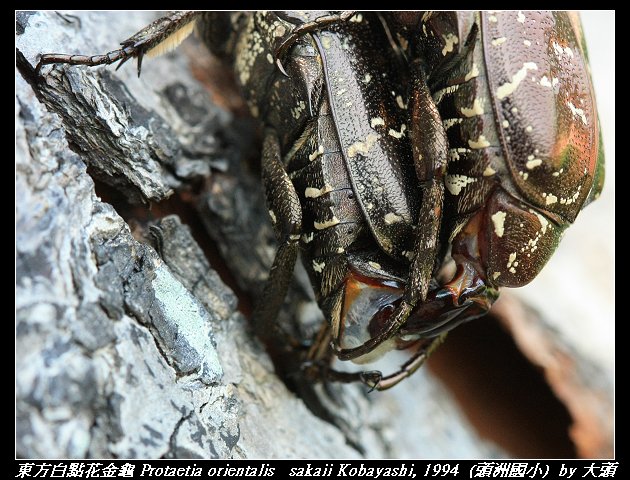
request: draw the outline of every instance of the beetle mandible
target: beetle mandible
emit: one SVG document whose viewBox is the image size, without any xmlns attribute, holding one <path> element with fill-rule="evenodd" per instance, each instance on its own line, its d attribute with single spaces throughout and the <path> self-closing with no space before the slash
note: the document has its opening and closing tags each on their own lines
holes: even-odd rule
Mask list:
<svg viewBox="0 0 630 480">
<path fill-rule="evenodd" d="M 99 57 L 46 55 L 39 62 L 99 65 L 137 57 L 139 73 L 143 55 L 196 28 L 212 51 L 232 63 L 252 113 L 265 125 L 262 166 L 267 201 L 279 244 L 262 302 L 253 317 L 259 334 L 268 344 L 287 341 L 273 323 L 284 297 L 300 249 L 322 310 L 328 319 L 309 355 L 309 376 L 341 381 L 360 380 L 377 389 L 387 389 L 416 370 L 451 327 L 484 314 L 498 295 L 499 286 L 520 286 L 532 280 L 554 251 L 563 230 L 574 220 L 580 209 L 600 193 L 603 180 L 603 155 L 599 146 L 597 117 L 578 20 L 562 12 L 477 13 L 467 12 L 363 14 L 354 12 L 206 13 L 184 12 L 162 18 L 121 44 L 123 48 Z M 379 372 L 342 373 L 329 369 L 331 340 L 338 357 L 364 364 L 390 348 L 417 348 L 417 352 L 398 372 L 383 378 Z M 433 277 L 450 255 L 458 266 L 454 278 L 440 286 Z M 407 63 L 398 62 L 389 38 L 395 38 Z"/>
</svg>

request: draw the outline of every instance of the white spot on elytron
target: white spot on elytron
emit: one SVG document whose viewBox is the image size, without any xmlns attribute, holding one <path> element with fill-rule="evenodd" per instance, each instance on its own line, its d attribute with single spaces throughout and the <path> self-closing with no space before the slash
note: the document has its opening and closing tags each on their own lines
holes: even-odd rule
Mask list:
<svg viewBox="0 0 630 480">
<path fill-rule="evenodd" d="M 390 129 L 388 132 L 389 135 L 395 138 L 400 139 L 405 134 L 406 126 L 405 124 L 402 124 L 400 130 L 401 131 L 395 131 L 394 129 Z"/>
<path fill-rule="evenodd" d="M 494 46 L 499 46 L 503 44 L 506 40 L 506 37 L 499 37 L 492 40 L 491 43 Z"/>
<path fill-rule="evenodd" d="M 357 14 L 351 17 L 349 21 L 351 22 L 355 22 L 359 23 L 362 22 L 363 18 L 362 14 L 358 13 Z"/>
<path fill-rule="evenodd" d="M 472 140 L 468 140 L 468 143 L 471 149 L 481 149 L 490 146 L 490 144 L 487 140 L 484 135 L 480 135 L 478 139 L 474 141 Z"/>
<path fill-rule="evenodd" d="M 517 17 L 517 21 L 521 23 L 524 23 L 525 21 L 525 16 L 522 11 L 519 11 Z"/>
<path fill-rule="evenodd" d="M 483 173 L 483 176 L 490 176 L 495 174 L 496 172 L 491 166 L 487 166 Z"/>
<path fill-rule="evenodd" d="M 372 128 L 376 127 L 378 125 L 385 125 L 385 124 L 384 120 L 380 117 L 376 117 L 371 119 L 371 123 L 370 123 Z"/>
<path fill-rule="evenodd" d="M 530 170 L 541 165 L 542 164 L 542 160 L 540 159 L 536 159 L 531 156 L 533 158 L 526 162 L 526 168 L 530 169 Z"/>
<path fill-rule="evenodd" d="M 549 205 L 557 202 L 558 201 L 557 197 L 552 194 L 548 194 L 547 196 L 546 194 L 546 205 Z"/>
<path fill-rule="evenodd" d="M 343 105 L 348 108 L 352 106 L 353 104 L 352 100 L 347 102 Z"/>
<path fill-rule="evenodd" d="M 539 82 L 541 86 L 546 87 L 552 88 L 552 85 L 546 75 L 543 75 Z"/>
<path fill-rule="evenodd" d="M 537 65 L 533 62 L 525 62 L 522 68 L 517 71 L 512 77 L 511 81 L 505 83 L 499 86 L 496 91 L 496 95 L 498 99 L 502 99 L 514 92 L 519 85 L 526 76 L 528 70 L 536 70 L 538 69 Z"/>
<path fill-rule="evenodd" d="M 353 144 L 349 147 L 347 151 L 348 157 L 353 158 L 359 153 L 363 155 L 367 155 L 370 149 L 375 143 L 379 136 L 375 134 L 368 134 L 366 138 L 365 142 L 358 141 Z"/>
<path fill-rule="evenodd" d="M 379 263 L 370 261 L 369 260 L 368 265 L 369 265 L 373 268 L 377 270 L 381 270 L 381 265 Z"/>
<path fill-rule="evenodd" d="M 563 47 L 556 42 L 554 41 L 552 44 L 554 50 L 557 56 L 560 56 L 564 54 L 572 58 L 574 56 L 572 50 L 568 47 L 563 48 Z"/>
<path fill-rule="evenodd" d="M 300 239 L 300 235 L 298 234 L 291 234 L 290 236 L 289 234 L 289 239 L 292 240 L 298 240 Z"/>
<path fill-rule="evenodd" d="M 533 131 L 533 127 L 530 125 L 528 125 L 525 130 L 527 131 L 525 132 L 531 133 Z"/>
<path fill-rule="evenodd" d="M 267 53 L 266 57 L 268 62 L 271 64 L 273 64 L 273 56 L 269 53 Z"/>
<path fill-rule="evenodd" d="M 314 236 L 314 232 L 311 232 L 307 234 L 303 234 L 301 238 L 304 243 L 309 243 L 313 240 Z"/>
<path fill-rule="evenodd" d="M 499 210 L 498 212 L 491 216 L 494 226 L 494 232 L 498 237 L 502 237 L 504 233 L 504 224 L 507 213 Z"/>
<path fill-rule="evenodd" d="M 318 273 L 321 273 L 325 267 L 325 262 L 318 263 L 314 259 L 312 263 L 313 265 L 313 270 Z"/>
<path fill-rule="evenodd" d="M 464 80 L 466 82 L 473 78 L 477 77 L 479 75 L 479 71 L 477 66 L 474 62 L 471 69 L 471 71 L 466 74 Z"/>
<path fill-rule="evenodd" d="M 157 45 L 146 52 L 146 56 L 150 58 L 156 57 L 173 50 L 185 40 L 193 31 L 195 27 L 196 21 L 191 21 L 171 34 Z"/>
<path fill-rule="evenodd" d="M 577 201 L 578 197 L 579 197 L 580 191 L 582 186 L 580 184 L 577 189 L 573 196 L 569 198 L 561 198 L 560 201 L 561 204 L 569 205 Z M 559 171 L 562 172 L 562 169 Z M 586 171 L 585 169 L 585 173 L 586 175 Z"/>
<path fill-rule="evenodd" d="M 534 213 L 537 217 L 541 226 L 541 234 L 543 235 L 546 233 L 547 227 L 549 224 L 548 220 L 543 216 L 537 212 L 531 209 L 529 209 L 530 213 Z"/>
<path fill-rule="evenodd" d="M 493 275 L 493 280 L 496 280 L 501 274 L 501 272 L 494 272 Z"/>
<path fill-rule="evenodd" d="M 503 120 L 502 122 L 502 126 L 505 128 L 509 128 L 509 124 L 508 120 Z"/>
<path fill-rule="evenodd" d="M 459 89 L 460 85 L 461 84 L 454 84 L 456 85 L 449 86 L 437 91 L 433 94 L 433 98 L 436 105 L 440 103 L 445 95 L 448 95 L 453 93 Z"/>
<path fill-rule="evenodd" d="M 444 57 L 448 53 L 453 51 L 455 45 L 459 43 L 459 40 L 457 36 L 450 33 L 447 35 L 442 35 L 443 38 L 445 42 L 445 46 L 442 50 L 442 54 Z"/>
<path fill-rule="evenodd" d="M 553 77 L 551 82 L 552 84 L 552 86 L 554 89 L 559 82 L 558 78 Z"/>
<path fill-rule="evenodd" d="M 384 220 L 387 225 L 397 223 L 402 221 L 403 219 L 402 217 L 392 212 L 385 214 Z"/>
<path fill-rule="evenodd" d="M 422 25 L 423 33 L 426 38 L 427 35 L 426 24 L 423 23 Z"/>
<path fill-rule="evenodd" d="M 368 84 L 371 80 L 372 77 L 371 76 L 369 73 L 366 73 L 362 81 L 364 82 L 362 83 Z"/>
<path fill-rule="evenodd" d="M 345 249 L 342 247 L 338 247 L 336 252 L 339 254 L 344 253 Z"/>
<path fill-rule="evenodd" d="M 464 148 L 452 148 L 454 149 L 449 149 L 449 151 L 450 157 L 452 161 L 455 161 L 460 159 L 460 153 L 470 153 L 470 149 Z"/>
<path fill-rule="evenodd" d="M 340 89 L 337 91 L 337 95 L 340 96 L 344 94 L 347 90 L 345 89 Z"/>
<path fill-rule="evenodd" d="M 329 49 L 331 45 L 331 38 L 328 36 L 324 36 L 321 38 L 321 42 L 323 46 L 325 49 Z"/>
<path fill-rule="evenodd" d="M 333 215 L 333 216 L 330 220 L 326 220 L 322 222 L 320 222 L 314 221 L 314 225 L 315 229 L 320 230 L 321 230 L 332 227 L 340 223 L 340 221 L 337 217 Z"/>
<path fill-rule="evenodd" d="M 273 210 L 269 210 L 269 214 L 273 224 L 274 224 L 278 221 L 277 220 L 276 216 Z"/>
<path fill-rule="evenodd" d="M 298 103 L 295 107 L 291 109 L 292 115 L 294 119 L 298 120 L 300 117 L 302 112 L 305 110 L 306 106 L 305 102 L 302 100 L 298 102 Z"/>
<path fill-rule="evenodd" d="M 325 184 L 323 188 L 320 189 L 312 187 L 307 187 L 305 190 L 305 197 L 310 198 L 317 198 L 323 195 L 332 191 L 333 187 L 329 185 Z"/>
<path fill-rule="evenodd" d="M 519 175 L 523 177 L 523 180 L 527 180 L 529 174 L 528 173 L 523 171 L 518 171 Z M 544 197 L 547 194 L 543 194 Z"/>
<path fill-rule="evenodd" d="M 517 255 L 516 252 L 509 254 L 508 262 L 506 266 L 506 268 L 510 268 L 515 260 Z"/>
<path fill-rule="evenodd" d="M 461 108 L 461 112 L 464 116 L 468 117 L 472 117 L 478 115 L 482 115 L 484 114 L 484 110 L 480 100 L 476 97 L 473 102 L 473 104 L 471 108 L 467 108 L 463 107 Z"/>
<path fill-rule="evenodd" d="M 552 176 L 557 177 L 558 177 L 560 173 L 558 172 L 554 172 L 553 171 Z"/>
<path fill-rule="evenodd" d="M 452 195 L 459 195 L 462 189 L 466 187 L 468 184 L 476 182 L 478 180 L 475 178 L 471 178 L 464 175 L 455 174 L 453 175 L 446 175 L 445 182 L 446 187 Z"/>
<path fill-rule="evenodd" d="M 320 145 L 316 151 L 309 155 L 309 160 L 312 161 L 316 159 L 316 158 L 324 153 L 324 147 Z"/>
<path fill-rule="evenodd" d="M 367 210 L 372 210 L 374 207 L 373 202 L 372 204 L 371 202 L 367 204 L 366 207 Z"/>
<path fill-rule="evenodd" d="M 524 40 L 523 42 L 525 46 L 530 47 L 531 45 L 531 41 L 527 40 Z"/>
<path fill-rule="evenodd" d="M 401 45 L 402 49 L 406 51 L 408 48 L 408 43 L 407 39 L 402 36 L 398 33 L 396 33 L 396 35 L 400 45 Z"/>
<path fill-rule="evenodd" d="M 433 13 L 432 11 L 425 11 L 425 12 L 421 18 L 422 22 L 426 22 L 428 20 L 432 17 Z"/>
<path fill-rule="evenodd" d="M 510 272 L 514 274 L 516 273 L 516 271 L 514 267 L 510 267 L 512 268 L 509 268 L 509 272 Z"/>
<path fill-rule="evenodd" d="M 512 107 L 510 111 L 512 111 L 510 112 L 514 114 L 518 113 L 518 111 L 517 107 Z"/>
<path fill-rule="evenodd" d="M 285 29 L 284 25 L 277 23 L 273 33 L 274 37 L 280 38 L 285 36 L 286 32 L 286 27 Z"/>
<path fill-rule="evenodd" d="M 397 105 L 402 109 L 407 109 L 407 106 L 403 101 L 402 97 L 399 95 L 397 95 L 396 98 Z"/>
<path fill-rule="evenodd" d="M 488 19 L 489 19 L 490 22 L 495 23 L 497 22 L 497 17 L 493 15 L 490 15 Z"/>
<path fill-rule="evenodd" d="M 461 123 L 463 120 L 462 118 L 452 118 L 450 119 L 445 119 L 443 122 L 443 123 L 445 130 L 447 130 L 454 125 L 457 124 Z"/>
<path fill-rule="evenodd" d="M 579 117 L 586 126 L 588 122 L 583 110 L 575 107 L 572 102 L 568 101 L 567 104 L 573 115 Z"/>
</svg>

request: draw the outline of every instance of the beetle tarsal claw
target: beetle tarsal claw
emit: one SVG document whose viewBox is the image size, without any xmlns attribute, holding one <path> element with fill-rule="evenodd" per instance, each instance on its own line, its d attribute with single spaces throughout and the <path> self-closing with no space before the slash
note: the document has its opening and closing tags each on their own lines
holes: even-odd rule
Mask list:
<svg viewBox="0 0 630 480">
<path fill-rule="evenodd" d="M 376 389 L 382 378 L 382 373 L 376 369 L 372 371 L 364 371 L 359 374 L 361 382 L 370 387 L 369 393 Z"/>
<path fill-rule="evenodd" d="M 288 74 L 284 68 L 280 59 L 281 58 L 276 58 L 275 61 L 276 65 L 278 69 L 285 77 L 290 78 Z"/>
</svg>

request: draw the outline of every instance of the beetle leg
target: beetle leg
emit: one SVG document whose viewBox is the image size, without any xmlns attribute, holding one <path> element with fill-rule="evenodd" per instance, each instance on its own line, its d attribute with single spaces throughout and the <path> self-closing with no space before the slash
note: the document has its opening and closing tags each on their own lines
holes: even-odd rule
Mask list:
<svg viewBox="0 0 630 480">
<path fill-rule="evenodd" d="M 342 23 L 346 22 L 355 15 L 356 11 L 342 11 L 342 13 L 322 16 L 312 21 L 304 23 L 298 26 L 283 40 L 274 53 L 275 61 L 278 68 L 283 75 L 288 76 L 281 62 L 282 59 L 288 50 L 295 42 L 299 38 L 303 35 L 322 29 L 325 27 L 338 23 Z"/>
<path fill-rule="evenodd" d="M 282 164 L 279 144 L 276 133 L 268 129 L 265 136 L 262 149 L 262 176 L 268 208 L 279 245 L 266 283 L 261 298 L 252 316 L 252 322 L 259 337 L 266 343 L 277 346 L 285 346 L 288 342 L 287 335 L 279 329 L 275 320 L 284 300 L 291 279 L 298 254 L 302 212 L 298 195 Z"/>
<path fill-rule="evenodd" d="M 412 128 L 410 133 L 415 170 L 422 187 L 422 202 L 417 223 L 417 235 L 414 248 L 414 255 L 411 266 L 408 285 L 405 292 L 407 302 L 414 305 L 426 299 L 436 259 L 444 196 L 444 178 L 448 155 L 448 139 L 438 110 L 433 100 L 420 62 L 415 61 L 412 67 L 411 121 Z"/>
<path fill-rule="evenodd" d="M 371 384 L 364 381 L 365 384 L 375 389 L 381 391 L 388 389 L 396 385 L 401 381 L 410 376 L 422 366 L 429 357 L 444 341 L 448 332 L 445 332 L 440 335 L 429 340 L 426 344 L 422 345 L 414 355 L 400 367 L 399 371 L 381 378 L 378 382 Z"/>
<path fill-rule="evenodd" d="M 348 372 L 338 371 L 330 367 L 335 358 L 329 346 L 332 334 L 330 325 L 326 322 L 316 335 L 313 341 L 306 360 L 302 363 L 301 368 L 303 375 L 311 381 L 318 381 L 348 383 L 360 382 L 373 388 L 378 384 L 382 376 L 381 371 L 368 371 Z"/>
<path fill-rule="evenodd" d="M 203 12 L 189 11 L 179 11 L 163 17 L 159 18 L 131 37 L 121 43 L 122 48 L 114 50 L 102 55 L 87 56 L 83 55 L 53 54 L 45 54 L 41 56 L 36 68 L 38 74 L 43 65 L 60 63 L 62 64 L 91 66 L 108 65 L 119 61 L 117 69 L 121 67 L 129 58 L 137 58 L 138 75 L 140 77 L 142 61 L 145 54 L 151 55 L 159 55 L 176 47 L 193 31 L 196 19 Z"/>
</svg>

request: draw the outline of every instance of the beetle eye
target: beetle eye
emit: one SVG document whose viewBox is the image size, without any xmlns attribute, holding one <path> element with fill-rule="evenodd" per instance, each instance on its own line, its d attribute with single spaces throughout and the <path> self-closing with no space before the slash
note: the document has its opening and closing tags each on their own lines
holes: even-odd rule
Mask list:
<svg viewBox="0 0 630 480">
<path fill-rule="evenodd" d="M 361 345 L 371 338 L 379 333 L 395 309 L 402 296 L 403 289 L 381 284 L 378 279 L 364 278 L 359 278 L 355 275 L 351 275 L 346 282 L 346 289 L 343 308 L 342 318 L 335 336 L 336 343 L 343 348 L 354 348 Z"/>
</svg>

